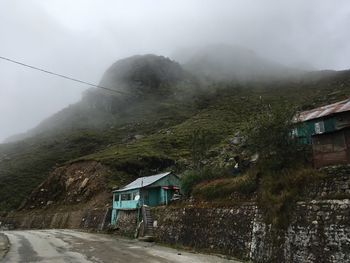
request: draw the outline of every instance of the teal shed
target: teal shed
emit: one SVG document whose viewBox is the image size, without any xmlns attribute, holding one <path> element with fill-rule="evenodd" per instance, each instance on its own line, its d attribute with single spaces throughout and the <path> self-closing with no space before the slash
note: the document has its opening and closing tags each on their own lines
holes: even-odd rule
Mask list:
<svg viewBox="0 0 350 263">
<path fill-rule="evenodd" d="M 294 134 L 302 140 L 303 143 L 312 144 L 312 137 L 315 136 L 335 132 L 341 130 L 350 126 L 350 98 L 333 104 L 327 105 L 307 111 L 302 112 L 296 117 L 297 127 L 294 131 Z"/>
<path fill-rule="evenodd" d="M 313 155 L 313 161 L 314 167 L 318 168 L 331 165 L 337 165 L 350 164 L 350 98 L 339 102 L 324 106 L 300 113 L 296 119 L 298 123 L 294 133 L 303 142 L 312 145 Z"/>
<path fill-rule="evenodd" d="M 167 172 L 149 176 L 141 177 L 120 189 L 113 191 L 113 199 L 112 214 L 111 223 L 114 224 L 116 223 L 118 214 L 118 210 L 134 210 L 139 208 L 144 205 L 151 206 L 166 205 L 170 200 L 173 196 L 175 192 L 180 190 L 180 181 L 179 177 L 171 172 Z"/>
</svg>

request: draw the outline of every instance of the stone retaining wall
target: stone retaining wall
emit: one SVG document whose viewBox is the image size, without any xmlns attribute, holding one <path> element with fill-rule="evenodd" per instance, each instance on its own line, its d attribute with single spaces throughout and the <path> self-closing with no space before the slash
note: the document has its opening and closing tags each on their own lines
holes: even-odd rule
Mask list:
<svg viewBox="0 0 350 263">
<path fill-rule="evenodd" d="M 245 260 L 252 260 L 256 262 L 304 262 L 316 263 L 329 262 L 350 262 L 350 200 L 323 200 L 298 203 L 292 216 L 291 223 L 286 231 L 272 229 L 270 225 L 265 224 L 262 214 L 254 203 L 226 208 L 198 208 L 194 207 L 178 208 L 158 208 L 152 209 L 152 215 L 155 222 L 154 232 L 157 241 L 164 243 L 187 246 L 216 253 L 224 253 Z"/>
<path fill-rule="evenodd" d="M 350 165 L 345 166 L 339 166 L 327 167 L 320 170 L 321 172 L 325 173 L 327 177 L 319 182 L 313 184 L 307 187 L 306 191 L 304 193 L 303 197 L 310 199 L 321 199 L 346 198 L 350 198 Z"/>
<path fill-rule="evenodd" d="M 118 217 L 116 225 L 113 227 L 114 231 L 116 234 L 125 236 L 130 237 L 134 237 L 137 226 L 138 210 L 134 209 L 136 210 L 119 210 L 118 213 L 117 217 Z"/>
<path fill-rule="evenodd" d="M 248 259 L 251 245 L 252 235 L 252 226 L 256 208 L 255 204 L 248 204 L 227 208 L 198 208 L 194 207 L 178 208 L 164 208 L 166 207 L 152 209 L 152 217 L 154 221 L 154 231 L 156 239 L 160 242 L 175 245 L 189 246 L 194 248 L 214 251 L 236 256 L 243 259 Z"/>
</svg>

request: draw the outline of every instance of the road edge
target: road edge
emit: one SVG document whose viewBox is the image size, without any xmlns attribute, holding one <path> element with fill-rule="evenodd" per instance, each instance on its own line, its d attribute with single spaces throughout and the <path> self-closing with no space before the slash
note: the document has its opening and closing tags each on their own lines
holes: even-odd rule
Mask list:
<svg viewBox="0 0 350 263">
<path fill-rule="evenodd" d="M 8 238 L 6 234 L 2 233 L 0 233 L 0 261 L 5 257 L 10 248 L 10 243 Z"/>
</svg>

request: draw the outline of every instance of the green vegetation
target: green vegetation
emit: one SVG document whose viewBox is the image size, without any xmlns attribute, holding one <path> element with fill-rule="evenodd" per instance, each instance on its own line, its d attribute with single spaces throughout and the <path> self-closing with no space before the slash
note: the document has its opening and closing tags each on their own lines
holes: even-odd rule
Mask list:
<svg viewBox="0 0 350 263">
<path fill-rule="evenodd" d="M 217 178 L 222 176 L 222 175 L 226 173 L 221 169 L 215 170 L 217 169 L 211 169 L 205 168 L 207 169 L 197 170 L 189 170 L 185 172 L 182 176 L 181 181 L 181 188 L 185 196 L 190 197 L 195 187 L 201 183 L 202 182 L 211 181 L 216 179 Z"/>
<path fill-rule="evenodd" d="M 300 165 L 307 163 L 307 146 L 301 144 L 298 138 L 292 135 L 292 131 L 295 127 L 293 120 L 296 115 L 297 111 L 294 107 L 288 105 L 288 101 L 281 101 L 281 104 L 277 105 L 261 105 L 260 111 L 252 114 L 251 117 L 244 128 L 244 133 L 246 137 L 246 147 L 252 154 L 257 153 L 259 157 L 256 165 L 259 172 L 263 173 L 267 171 L 275 172 L 287 169 L 294 169 Z"/>
<path fill-rule="evenodd" d="M 241 176 L 231 177 L 233 176 L 227 176 L 223 178 L 217 179 L 210 181 L 206 181 L 202 183 L 198 184 L 194 187 L 193 192 L 194 197 L 200 200 L 210 201 L 215 200 L 231 200 L 234 198 L 234 194 L 239 194 L 239 200 L 237 201 L 242 201 L 242 199 L 251 199 L 257 189 L 256 178 L 255 173 L 249 172 Z"/>
<path fill-rule="evenodd" d="M 264 175 L 261 183 L 258 201 L 260 207 L 263 209 L 267 222 L 281 228 L 288 226 L 290 213 L 294 206 L 301 196 L 301 194 L 305 188 L 312 183 L 322 179 L 326 176 L 320 172 L 310 168 L 298 168 L 294 169 L 291 169 L 272 172 L 267 171 Z"/>
<path fill-rule="evenodd" d="M 45 123 L 50 128 L 22 141 L 0 145 L 0 210 L 9 210 L 18 207 L 22 200 L 30 195 L 31 191 L 42 182 L 55 167 L 77 161 L 96 160 L 108 165 L 114 173 L 110 178 L 110 187 L 119 186 L 128 182 L 139 175 L 141 170 L 145 173 L 169 169 L 173 169 L 180 173 L 189 170 L 183 177 L 185 191 L 190 194 L 192 190 L 195 195 L 204 199 L 224 198 L 237 189 L 243 193 L 251 193 L 256 183 L 252 174 L 237 178 L 223 178 L 229 175 L 226 168 L 220 165 L 224 157 L 222 153 L 235 133 L 244 130 L 254 114 L 262 112 L 266 104 L 277 110 L 287 100 L 303 109 L 307 109 L 340 100 L 349 97 L 350 73 L 346 71 L 326 73 L 308 74 L 299 78 L 286 80 L 243 83 L 231 82 L 209 84 L 199 90 L 195 82 L 175 83 L 177 93 L 171 94 L 161 100 L 151 98 L 124 103 L 122 109 L 111 109 L 106 101 L 111 98 L 104 94 L 95 101 L 96 109 L 85 101 L 66 109 Z M 278 172 L 264 174 L 261 184 L 265 189 L 275 189 L 272 183 L 266 183 L 270 180 L 277 184 L 278 180 L 268 179 Z M 193 170 L 193 163 L 202 164 L 212 168 L 199 174 Z M 267 200 L 284 196 L 283 192 L 276 191 L 262 196 Z M 281 205 L 276 200 L 276 214 Z M 101 120 L 102 126 L 97 128 L 98 120 Z M 289 169 L 282 178 L 292 173 Z M 290 183 L 285 183 L 283 187 L 290 187 Z M 289 160 L 287 154 L 282 162 Z M 89 99 L 96 98 L 92 95 Z M 199 143 L 204 140 L 204 144 Z M 194 157 L 193 152 L 197 152 Z"/>
<path fill-rule="evenodd" d="M 264 214 L 268 222 L 276 226 L 281 227 L 287 226 L 288 220 L 289 212 L 300 196 L 305 186 L 324 177 L 320 172 L 306 167 L 309 165 L 307 148 L 302 144 L 299 143 L 298 138 L 294 137 L 291 132 L 295 125 L 292 120 L 295 115 L 295 110 L 291 107 L 285 105 L 267 106 L 262 105 L 260 111 L 252 115 L 252 118 L 244 125 L 246 142 L 244 146 L 246 151 L 250 151 L 253 154 L 258 154 L 258 160 L 254 165 L 245 175 L 233 178 L 224 178 L 198 184 L 193 190 L 194 196 L 200 199 L 208 201 L 218 199 L 222 199 L 227 200 L 232 199 L 234 194 L 238 194 L 240 198 L 252 198 L 256 193 L 259 205 L 265 212 Z M 195 177 L 197 183 L 201 181 Z"/>
</svg>

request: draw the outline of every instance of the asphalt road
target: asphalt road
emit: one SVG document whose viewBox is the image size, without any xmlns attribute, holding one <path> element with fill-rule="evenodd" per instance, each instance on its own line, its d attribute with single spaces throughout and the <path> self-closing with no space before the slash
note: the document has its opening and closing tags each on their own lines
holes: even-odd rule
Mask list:
<svg viewBox="0 0 350 263">
<path fill-rule="evenodd" d="M 110 235 L 81 232 L 70 230 L 28 230 L 24 231 L 4 231 L 10 240 L 11 246 L 9 251 L 0 263 L 43 262 L 47 263 L 51 262 L 58 263 L 64 262 L 75 263 L 99 262 L 134 263 L 162 263 L 179 262 L 184 263 L 188 262 L 195 263 L 207 263 L 211 262 L 215 263 L 238 262 L 218 257 L 181 251 L 144 242 L 122 239 Z"/>
</svg>

